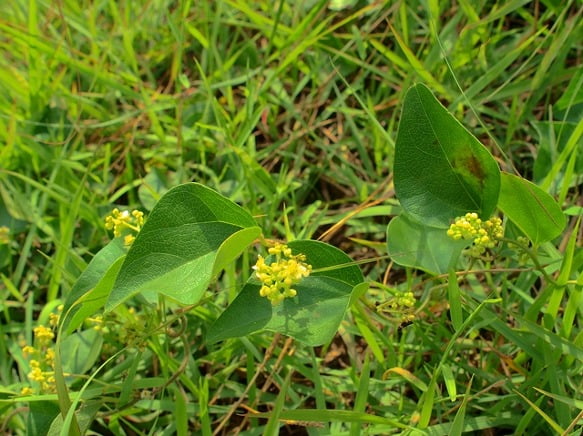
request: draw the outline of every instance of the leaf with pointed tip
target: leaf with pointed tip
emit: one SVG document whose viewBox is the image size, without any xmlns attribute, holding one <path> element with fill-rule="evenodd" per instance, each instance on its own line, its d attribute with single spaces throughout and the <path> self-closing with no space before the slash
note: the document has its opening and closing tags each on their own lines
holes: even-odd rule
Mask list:
<svg viewBox="0 0 583 436">
<path fill-rule="evenodd" d="M 344 316 L 352 295 L 363 293 L 367 286 L 360 270 L 345 253 L 325 243 L 308 240 L 299 240 L 288 243 L 294 254 L 306 254 L 306 262 L 312 265 L 313 271 L 309 277 L 303 279 L 293 288 L 297 290 L 297 296 L 292 299 L 286 299 L 280 305 L 274 306 L 265 298 L 259 295 L 260 283 L 253 277 L 248 281 L 237 297 L 213 325 L 207 335 L 207 340 L 214 342 L 233 337 L 240 337 L 261 330 L 283 333 L 311 346 L 320 345 L 331 340 Z"/>
<path fill-rule="evenodd" d="M 197 183 L 187 183 L 176 187 L 165 193 L 156 205 L 132 245 L 125 259 L 106 304 L 106 311 L 112 310 L 116 306 L 136 294 L 140 294 L 150 301 L 156 301 L 158 294 L 164 295 L 182 304 L 192 304 L 198 301 L 214 277 L 225 264 L 237 256 L 260 235 L 261 231 L 250 214 L 239 206 L 209 188 Z"/>
<path fill-rule="evenodd" d="M 549 241 L 560 235 L 566 224 L 566 218 L 558 204 L 550 195 L 534 184 L 520 177 L 506 173 L 502 173 L 502 182 L 498 208 L 535 244 Z"/>
<path fill-rule="evenodd" d="M 453 219 L 468 212 L 477 212 L 481 217 L 489 218 L 496 206 L 500 187 L 500 171 L 494 159 L 487 149 L 446 110 L 425 85 L 417 84 L 410 89 L 406 95 L 395 147 L 394 178 L 396 194 L 402 206 L 413 219 L 427 226 L 447 228 Z"/>
</svg>

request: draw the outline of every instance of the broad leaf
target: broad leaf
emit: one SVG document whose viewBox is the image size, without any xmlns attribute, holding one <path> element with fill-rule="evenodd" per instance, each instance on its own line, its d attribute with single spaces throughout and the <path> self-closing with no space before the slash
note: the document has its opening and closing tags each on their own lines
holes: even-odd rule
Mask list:
<svg viewBox="0 0 583 436">
<path fill-rule="evenodd" d="M 534 184 L 520 177 L 506 173 L 502 173 L 502 181 L 499 202 L 498 206 L 503 212 L 533 243 L 537 244 L 551 240 L 560 235 L 566 224 L 566 218 L 559 206 L 551 196 Z"/>
<path fill-rule="evenodd" d="M 100 250 L 94 257 L 75 283 L 72 288 L 66 299 L 63 312 L 65 315 L 60 319 L 65 330 L 70 332 L 77 328 L 83 322 L 85 318 L 91 315 L 103 307 L 121 265 L 119 262 L 126 254 L 126 248 L 124 248 L 122 238 L 116 238 Z M 114 268 L 115 275 L 112 271 L 112 267 L 117 261 L 119 264 L 117 269 Z M 84 304 L 80 304 L 82 300 Z"/>
<path fill-rule="evenodd" d="M 81 326 L 86 319 L 95 313 L 103 309 L 125 258 L 125 255 L 116 260 L 105 273 L 97 284 L 80 298 L 74 302 L 70 309 L 66 311 L 63 323 L 64 332 L 70 333 Z"/>
<path fill-rule="evenodd" d="M 26 434 L 42 436 L 47 434 L 47 433 L 52 421 L 59 415 L 60 410 L 57 402 L 49 401 L 32 401 L 28 404 L 27 423 Z"/>
<path fill-rule="evenodd" d="M 311 346 L 323 344 L 331 340 L 344 316 L 353 293 L 361 294 L 367 286 L 359 268 L 351 263 L 351 258 L 336 248 L 321 242 L 306 240 L 299 240 L 288 243 L 294 254 L 303 253 L 313 268 L 312 274 L 293 287 L 299 292 L 295 298 L 285 300 L 280 305 L 274 306 L 265 298 L 259 295 L 260 284 L 253 276 L 246 284 L 238 296 L 216 321 L 208 333 L 207 340 L 214 342 L 228 338 L 243 336 L 262 329 L 285 334 Z"/>
<path fill-rule="evenodd" d="M 398 264 L 423 270 L 432 274 L 442 274 L 447 273 L 450 266 L 454 265 L 461 252 L 470 242 L 466 241 L 456 241 L 448 236 L 445 229 L 423 226 L 411 220 L 405 216 L 401 215 L 391 220 L 387 229 L 387 242 L 389 255 Z"/>
<path fill-rule="evenodd" d="M 244 209 L 212 190 L 200 184 L 188 183 L 169 190 L 155 206 L 133 244 L 125 259 L 106 304 L 107 311 L 136 294 L 141 294 L 150 301 L 156 301 L 158 294 L 162 294 L 171 298 L 182 304 L 191 304 L 198 301 L 214 276 L 226 262 L 233 259 L 260 235 L 260 230 L 251 216 Z"/>
<path fill-rule="evenodd" d="M 86 434 L 89 427 L 92 423 L 95 416 L 103 404 L 100 400 L 91 400 L 83 402 L 79 409 L 75 411 L 75 416 L 78 424 L 81 430 L 81 434 Z M 63 416 L 59 413 L 52 422 L 47 434 L 47 436 L 60 436 L 69 432 L 63 429 Z"/>
<path fill-rule="evenodd" d="M 412 218 L 426 225 L 446 228 L 455 217 L 463 215 L 468 212 L 476 212 L 481 216 L 487 218 L 492 214 L 496 207 L 500 186 L 500 171 L 494 159 L 484 146 L 451 115 L 424 85 L 418 83 L 408 91 L 405 100 L 396 143 L 394 169 L 394 181 L 397 196 L 402 206 Z"/>
<path fill-rule="evenodd" d="M 100 354 L 103 341 L 103 333 L 93 329 L 89 329 L 81 332 L 74 333 L 63 340 L 60 345 L 63 358 L 63 371 L 67 374 L 83 374 L 90 370 L 96 361 Z"/>
</svg>

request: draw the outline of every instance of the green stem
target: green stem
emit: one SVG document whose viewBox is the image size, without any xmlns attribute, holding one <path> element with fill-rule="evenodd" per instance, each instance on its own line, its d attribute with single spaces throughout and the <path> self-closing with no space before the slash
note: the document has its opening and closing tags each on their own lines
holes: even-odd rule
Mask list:
<svg viewBox="0 0 583 436">
<path fill-rule="evenodd" d="M 502 238 L 501 241 L 508 244 L 512 244 L 518 247 L 526 253 L 530 258 L 534 264 L 536 270 L 540 271 L 548 282 L 556 286 L 558 286 L 556 282 L 546 271 L 542 266 L 538 260 L 534 251 L 527 246 L 515 240 L 506 238 Z"/>
</svg>

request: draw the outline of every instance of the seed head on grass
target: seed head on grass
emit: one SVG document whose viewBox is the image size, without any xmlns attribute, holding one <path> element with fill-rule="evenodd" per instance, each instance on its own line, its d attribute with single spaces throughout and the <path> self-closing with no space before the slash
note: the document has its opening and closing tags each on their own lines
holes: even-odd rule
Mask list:
<svg viewBox="0 0 583 436">
<path fill-rule="evenodd" d="M 287 245 L 279 243 L 268 249 L 270 255 L 275 256 L 275 260 L 268 265 L 260 254 L 254 268 L 256 276 L 261 282 L 262 286 L 259 292 L 262 297 L 266 297 L 274 306 L 279 304 L 286 298 L 294 298 L 297 294 L 297 290 L 291 287 L 296 284 L 303 278 L 309 276 L 313 266 L 306 263 L 306 258 L 304 254 L 293 255 L 291 250 Z"/>
</svg>

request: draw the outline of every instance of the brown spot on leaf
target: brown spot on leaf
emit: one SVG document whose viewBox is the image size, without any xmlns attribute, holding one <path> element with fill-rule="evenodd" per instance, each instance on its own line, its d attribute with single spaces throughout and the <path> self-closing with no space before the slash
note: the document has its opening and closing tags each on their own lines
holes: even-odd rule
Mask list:
<svg viewBox="0 0 583 436">
<path fill-rule="evenodd" d="M 473 155 L 465 155 L 456 157 L 454 164 L 458 171 L 464 172 L 464 170 L 468 171 L 477 179 L 478 183 L 482 184 L 484 180 L 485 176 L 484 170 L 481 162 Z"/>
</svg>

